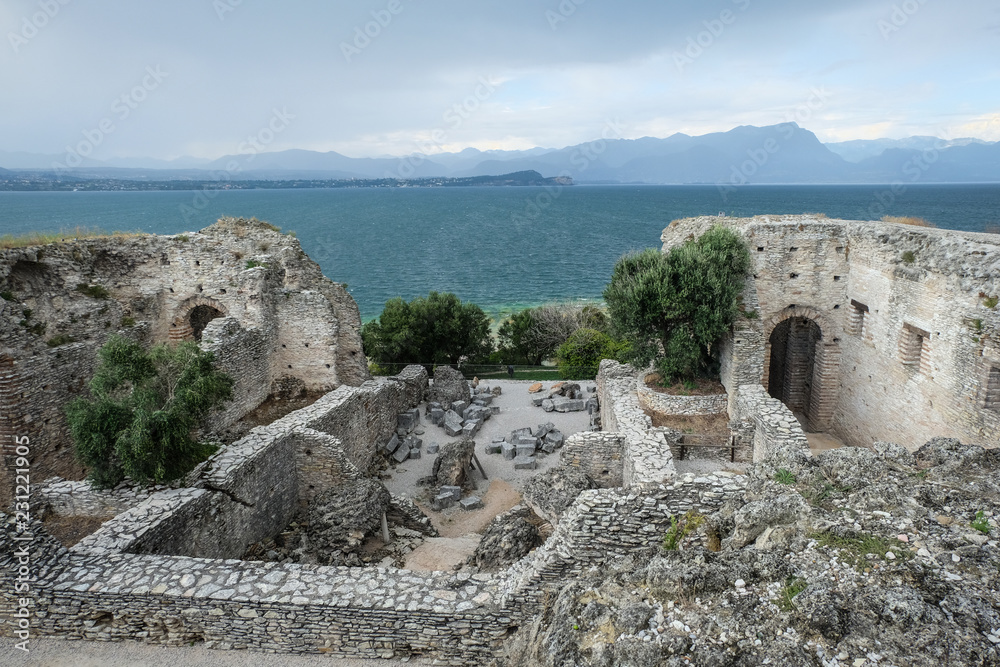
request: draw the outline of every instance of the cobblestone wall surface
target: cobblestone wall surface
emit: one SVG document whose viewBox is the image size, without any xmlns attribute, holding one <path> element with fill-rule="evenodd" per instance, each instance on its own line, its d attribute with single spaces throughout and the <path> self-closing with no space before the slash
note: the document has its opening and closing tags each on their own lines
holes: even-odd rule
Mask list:
<svg viewBox="0 0 1000 667">
<path fill-rule="evenodd" d="M 623 486 L 623 471 L 624 439 L 620 434 L 605 432 L 581 432 L 568 437 L 560 453 L 561 465 L 582 470 L 601 488 L 614 488 Z"/>
</svg>

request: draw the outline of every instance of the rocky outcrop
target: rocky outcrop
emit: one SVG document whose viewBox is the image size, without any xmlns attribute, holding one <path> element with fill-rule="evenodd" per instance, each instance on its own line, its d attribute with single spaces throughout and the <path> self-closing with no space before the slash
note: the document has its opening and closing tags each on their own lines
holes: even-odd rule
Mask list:
<svg viewBox="0 0 1000 667">
<path fill-rule="evenodd" d="M 468 559 L 468 563 L 485 571 L 495 571 L 514 564 L 543 542 L 537 527 L 529 521 L 532 512 L 527 506 L 519 505 L 495 517 L 485 529 L 482 539 L 474 552 Z"/>
<path fill-rule="evenodd" d="M 923 666 L 1000 664 L 1000 512 L 1000 452 L 945 439 L 933 439 L 910 456 L 899 456 L 901 447 L 881 442 L 874 450 L 845 448 L 807 459 L 797 472 L 764 464 L 752 466 L 746 492 L 706 518 L 697 531 L 678 541 L 679 550 L 638 552 L 562 586 L 533 621 L 510 641 L 497 665 L 608 666 L 699 665 L 721 667 L 765 664 L 835 666 L 888 664 Z"/>
<path fill-rule="evenodd" d="M 343 483 L 322 493 L 310 504 L 307 516 L 308 526 L 306 532 L 310 549 L 321 565 L 362 565 L 355 554 L 367 537 L 377 535 L 380 530 L 382 515 L 390 508 L 391 496 L 382 484 L 376 480 L 365 479 Z"/>
<path fill-rule="evenodd" d="M 532 508 L 537 515 L 553 523 L 570 507 L 583 490 L 599 488 L 587 474 L 578 469 L 558 465 L 526 481 L 522 495 L 524 502 Z"/>
<path fill-rule="evenodd" d="M 443 447 L 433 464 L 432 473 L 436 487 L 446 486 L 463 487 L 468 480 L 469 470 L 474 452 L 475 444 L 473 440 L 468 439 L 457 442 L 451 443 Z"/>
</svg>

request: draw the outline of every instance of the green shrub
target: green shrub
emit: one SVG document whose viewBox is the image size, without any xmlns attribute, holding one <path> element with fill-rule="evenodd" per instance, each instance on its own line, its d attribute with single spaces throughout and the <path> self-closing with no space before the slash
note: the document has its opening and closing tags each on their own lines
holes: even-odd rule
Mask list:
<svg viewBox="0 0 1000 667">
<path fill-rule="evenodd" d="M 979 510 L 976 514 L 975 519 L 970 523 L 971 527 L 986 535 L 990 534 L 991 527 L 988 520 L 985 516 L 983 511 Z"/>
<path fill-rule="evenodd" d="M 46 341 L 47 346 L 51 348 L 57 347 L 63 345 L 75 342 L 75 338 L 69 335 L 65 334 L 59 334 Z"/>
<path fill-rule="evenodd" d="M 595 378 L 601 359 L 613 359 L 620 360 L 627 350 L 627 344 L 615 340 L 603 333 L 594 329 L 584 328 L 574 332 L 565 343 L 559 346 L 557 353 L 557 364 L 561 378 L 571 380 Z"/>
<path fill-rule="evenodd" d="M 6 301 L 14 303 L 18 303 L 18 300 L 11 291 L 7 290 L 3 291 L 0 291 L 0 298 Z"/>
<path fill-rule="evenodd" d="M 698 514 L 692 511 L 689 511 L 679 519 L 675 516 L 671 516 L 671 527 L 667 532 L 664 537 L 662 545 L 664 550 L 671 551 L 678 550 L 684 538 L 693 533 L 704 523 L 704 516 Z"/>
<path fill-rule="evenodd" d="M 982 303 L 987 308 L 992 309 L 996 307 L 1000 303 L 1000 299 L 996 296 L 985 297 Z"/>
<path fill-rule="evenodd" d="M 183 234 L 176 236 L 175 239 L 180 242 L 189 242 L 190 239 L 188 235 L 184 234 Z"/>
<path fill-rule="evenodd" d="M 245 269 L 251 269 L 261 267 L 267 268 L 267 264 L 265 263 L 254 260 L 248 260 L 245 265 Z"/>
<path fill-rule="evenodd" d="M 67 407 L 68 425 L 78 459 L 90 469 L 89 478 L 99 488 L 111 488 L 128 476 L 137 484 L 160 483 L 180 477 L 213 452 L 216 446 L 194 441 L 190 436 L 212 410 L 230 398 L 233 380 L 213 368 L 213 354 L 201 350 L 194 342 L 185 342 L 175 348 L 159 345 L 146 352 L 138 343 L 113 335 L 99 352 L 100 364 L 90 383 L 91 398 L 78 398 Z"/>
<path fill-rule="evenodd" d="M 914 263 L 916 256 L 913 251 L 908 250 L 903 252 L 901 257 L 903 262 L 908 265 Z"/>
<path fill-rule="evenodd" d="M 793 473 L 786 469 L 779 469 L 774 476 L 775 481 L 781 484 L 788 485 L 792 485 L 796 483 L 797 479 Z"/>
<path fill-rule="evenodd" d="M 136 321 L 133 317 L 127 316 L 123 316 L 121 323 L 121 328 L 130 328 L 135 325 Z"/>
<path fill-rule="evenodd" d="M 89 297 L 96 299 L 107 299 L 111 296 L 107 289 L 99 285 L 89 285 L 82 283 L 77 285 L 75 290 Z"/>
<path fill-rule="evenodd" d="M 784 611 L 791 612 L 796 609 L 793 600 L 796 596 L 807 588 L 808 584 L 803 578 L 791 577 L 786 580 L 786 584 L 779 593 L 779 597 L 777 602 L 777 606 Z"/>
</svg>

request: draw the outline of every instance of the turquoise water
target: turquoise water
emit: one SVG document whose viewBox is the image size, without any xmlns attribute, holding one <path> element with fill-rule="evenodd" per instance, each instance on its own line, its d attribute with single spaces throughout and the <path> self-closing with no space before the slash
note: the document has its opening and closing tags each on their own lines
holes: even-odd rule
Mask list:
<svg viewBox="0 0 1000 667">
<path fill-rule="evenodd" d="M 726 194 L 725 202 L 715 186 L 580 186 L 561 188 L 487 188 L 219 191 L 210 198 L 196 192 L 0 192 L 0 235 L 83 226 L 170 234 L 201 229 L 223 215 L 256 217 L 297 233 L 303 247 L 331 279 L 347 283 L 365 319 L 377 316 L 386 300 L 397 295 L 408 299 L 434 291 L 451 291 L 493 313 L 547 302 L 599 299 L 616 259 L 627 251 L 658 246 L 661 231 L 672 219 L 723 212 L 734 215 L 824 213 L 831 217 L 872 219 L 888 214 L 924 217 L 939 227 L 977 232 L 1000 225 L 1000 185 L 922 185 L 894 195 L 888 186 L 746 186 Z"/>
</svg>

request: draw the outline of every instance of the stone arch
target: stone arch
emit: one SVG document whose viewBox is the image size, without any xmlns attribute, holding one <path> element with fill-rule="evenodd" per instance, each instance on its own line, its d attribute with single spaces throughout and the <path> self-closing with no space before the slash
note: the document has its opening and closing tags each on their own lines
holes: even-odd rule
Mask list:
<svg viewBox="0 0 1000 667">
<path fill-rule="evenodd" d="M 200 341 L 202 332 L 207 324 L 214 319 L 228 316 L 228 308 L 223 304 L 215 300 L 206 297 L 196 296 L 188 299 L 181 304 L 171 324 L 169 334 L 169 341 L 176 342 L 191 340 Z"/>
<path fill-rule="evenodd" d="M 840 345 L 832 335 L 830 323 L 816 309 L 796 306 L 787 308 L 771 317 L 765 324 L 765 346 L 763 384 L 770 395 L 782 401 L 789 409 L 805 418 L 804 430 L 816 432 L 830 430 L 839 392 Z"/>
</svg>

